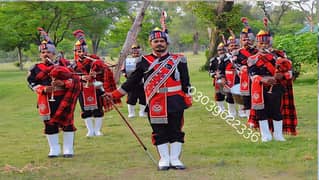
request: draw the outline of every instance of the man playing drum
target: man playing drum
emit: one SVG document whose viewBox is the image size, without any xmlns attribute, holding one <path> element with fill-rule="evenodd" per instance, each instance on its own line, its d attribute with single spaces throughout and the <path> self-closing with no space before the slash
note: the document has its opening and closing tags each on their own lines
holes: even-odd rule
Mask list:
<svg viewBox="0 0 319 180">
<path fill-rule="evenodd" d="M 255 38 L 249 25 L 248 24 L 247 18 L 242 18 L 242 21 L 245 27 L 242 30 L 240 34 L 240 38 L 241 48 L 232 55 L 236 57 L 234 61 L 235 65 L 240 68 L 240 74 L 239 72 L 240 82 L 240 92 L 243 97 L 244 101 L 244 109 L 246 112 L 246 116 L 249 117 L 251 105 L 250 90 L 250 83 L 251 83 L 249 78 L 247 64 L 247 59 L 252 55 L 257 53 L 258 51 L 257 49 L 253 47 L 254 41 Z"/>
</svg>

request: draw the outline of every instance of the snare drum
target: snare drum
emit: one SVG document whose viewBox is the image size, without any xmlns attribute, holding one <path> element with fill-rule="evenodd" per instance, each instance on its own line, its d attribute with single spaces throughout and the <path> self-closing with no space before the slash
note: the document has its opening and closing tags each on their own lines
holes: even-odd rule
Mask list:
<svg viewBox="0 0 319 180">
<path fill-rule="evenodd" d="M 244 105 L 244 100 L 242 94 L 241 96 L 240 88 L 240 84 L 236 84 L 230 89 L 232 90 L 230 90 L 234 100 L 236 104 Z"/>
</svg>

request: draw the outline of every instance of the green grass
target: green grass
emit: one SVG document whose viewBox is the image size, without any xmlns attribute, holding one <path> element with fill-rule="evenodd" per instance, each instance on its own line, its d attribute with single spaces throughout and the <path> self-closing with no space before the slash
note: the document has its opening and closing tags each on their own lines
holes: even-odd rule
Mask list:
<svg viewBox="0 0 319 180">
<path fill-rule="evenodd" d="M 305 67 L 309 69 L 300 76 L 295 83 L 294 90 L 299 123 L 298 128 L 299 135 L 295 137 L 286 136 L 287 142 L 253 143 L 237 133 L 235 129 L 229 125 L 223 120 L 210 114 L 201 103 L 195 102 L 193 106 L 185 112 L 185 119 L 184 130 L 186 134 L 182 159 L 188 169 L 184 171 L 177 171 L 159 172 L 126 126 L 115 111 L 106 114 L 103 128 L 104 136 L 93 138 L 85 138 L 86 131 L 84 123 L 80 118 L 79 106 L 75 114 L 75 122 L 77 129 L 75 143 L 75 157 L 71 159 L 58 158 L 54 159 L 47 159 L 48 147 L 47 141 L 43 133 L 43 125 L 38 116 L 36 109 L 36 95 L 28 89 L 25 79 L 27 71 L 17 71 L 12 65 L 0 65 L 0 72 L 0 154 L 0 179 L 109 179 L 191 179 L 313 179 L 317 179 L 317 70 L 311 66 Z M 195 56 L 187 53 L 192 85 L 199 91 L 213 100 L 213 88 L 208 73 L 198 71 L 206 59 L 203 54 Z M 158 158 L 157 153 L 150 140 L 151 128 L 145 118 L 137 118 L 129 121 L 155 158 Z M 126 117 L 127 111 L 124 97 L 121 110 Z M 245 119 L 240 119 L 241 123 L 245 123 Z"/>
</svg>

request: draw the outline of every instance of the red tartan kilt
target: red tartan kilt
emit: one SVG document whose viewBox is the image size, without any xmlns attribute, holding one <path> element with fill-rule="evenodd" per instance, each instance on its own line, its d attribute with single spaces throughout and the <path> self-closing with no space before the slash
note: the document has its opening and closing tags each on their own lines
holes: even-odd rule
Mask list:
<svg viewBox="0 0 319 180">
<path fill-rule="evenodd" d="M 55 101 L 53 102 L 49 102 L 50 107 L 51 111 L 51 119 L 49 120 L 49 124 L 58 124 L 60 127 L 65 126 L 69 126 L 74 124 L 74 113 L 70 113 L 72 114 L 68 115 L 68 118 L 54 118 L 54 114 L 55 114 L 59 106 L 62 102 L 64 97 L 65 92 L 65 90 L 63 94 L 60 93 L 63 92 L 64 91 L 58 91 L 61 92 L 55 96 L 54 97 Z M 50 100 L 50 97 L 49 98 Z"/>
</svg>

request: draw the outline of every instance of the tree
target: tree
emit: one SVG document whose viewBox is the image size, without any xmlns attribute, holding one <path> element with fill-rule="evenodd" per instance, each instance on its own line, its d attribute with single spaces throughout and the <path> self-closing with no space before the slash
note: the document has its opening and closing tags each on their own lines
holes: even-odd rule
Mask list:
<svg viewBox="0 0 319 180">
<path fill-rule="evenodd" d="M 286 12 L 290 9 L 291 4 L 285 1 L 281 1 L 280 4 L 280 6 L 275 6 L 274 7 L 273 2 L 269 1 L 258 1 L 258 6 L 263 10 L 264 14 L 264 15 L 273 25 L 278 26 L 281 20 L 281 19 L 285 13 Z"/>
<path fill-rule="evenodd" d="M 205 23 L 208 30 L 210 42 L 209 43 L 209 48 L 207 54 L 207 60 L 206 64 L 204 68 L 208 68 L 209 59 L 216 54 L 217 44 L 222 41 L 220 37 L 223 34 L 228 34 L 228 30 L 229 28 L 236 32 L 240 29 L 241 25 L 240 20 L 240 5 L 234 6 L 234 1 L 227 1 L 221 0 L 217 3 L 205 2 L 192 2 L 188 3 L 188 6 L 197 17 L 201 19 Z"/>
<path fill-rule="evenodd" d="M 297 78 L 301 70 L 301 65 L 304 64 L 309 64 L 316 65 L 318 59 L 317 58 L 318 49 L 316 41 L 317 41 L 317 34 L 313 33 L 306 33 L 299 35 L 295 35 L 289 34 L 282 36 L 276 36 L 274 39 L 274 47 L 277 49 L 285 50 L 287 54 L 288 58 L 292 60 L 295 73 L 295 77 Z"/>
<path fill-rule="evenodd" d="M 193 43 L 194 41 L 193 46 L 193 53 L 194 55 L 198 54 L 199 46 L 199 32 L 198 34 L 197 30 L 193 36 Z"/>
<path fill-rule="evenodd" d="M 34 36 L 32 36 L 32 31 L 34 31 L 37 29 L 33 29 L 35 24 L 32 18 L 26 18 L 28 13 L 32 12 L 25 8 L 26 3 L 22 2 L 16 7 L 16 3 L 1 3 L 0 10 L 0 49 L 1 49 L 7 52 L 17 49 L 18 53 L 18 57 L 20 70 L 23 70 L 22 51 L 29 48 L 30 44 L 34 42 Z"/>
<path fill-rule="evenodd" d="M 143 1 L 141 5 L 134 22 L 130 30 L 128 31 L 125 42 L 122 48 L 118 61 L 117 65 L 115 69 L 115 80 L 118 84 L 120 76 L 120 69 L 125 59 L 129 53 L 130 48 L 133 43 L 137 41 L 136 40 L 138 34 L 141 29 L 143 19 L 145 15 L 145 12 L 150 3 L 150 1 Z"/>
<path fill-rule="evenodd" d="M 308 25 L 309 23 L 310 28 L 310 32 L 313 32 L 315 19 L 317 16 L 318 9 L 316 8 L 318 4 L 318 1 L 314 0 L 300 0 L 298 1 L 292 2 L 288 2 L 292 5 L 303 12 L 306 17 L 305 18 L 305 19 Z"/>
<path fill-rule="evenodd" d="M 64 39 L 66 37 L 70 39 L 74 39 L 71 34 L 75 27 L 79 27 L 80 21 L 82 26 L 92 41 L 93 49 L 94 53 L 96 53 L 101 39 L 105 34 L 111 23 L 118 17 L 126 12 L 125 2 L 108 3 L 106 2 L 78 3 L 60 2 L 56 3 L 50 2 L 16 2 L 14 3 L 1 3 L 0 10 L 0 36 L 1 34 L 0 49 L 11 51 L 17 48 L 20 65 L 20 69 L 22 69 L 22 51 L 28 50 L 31 44 L 39 44 L 40 37 L 36 29 L 38 27 L 44 28 L 49 34 L 53 42 L 57 47 Z"/>
<path fill-rule="evenodd" d="M 92 16 L 92 14 L 80 14 L 81 11 L 85 12 L 85 5 L 70 3 L 26 2 L 18 2 L 16 3 L 2 3 L 0 7 L 0 36 L 1 34 L 0 49 L 7 51 L 11 51 L 17 48 L 20 67 L 21 71 L 23 69 L 22 56 L 22 51 L 30 49 L 30 44 L 35 43 L 39 45 L 40 37 L 36 29 L 38 27 L 43 27 L 49 34 L 53 42 L 57 46 L 63 39 L 67 32 L 70 32 L 70 25 L 74 20 L 88 16 Z"/>
<path fill-rule="evenodd" d="M 99 48 L 100 43 L 103 39 L 106 33 L 110 28 L 111 25 L 115 22 L 122 16 L 127 14 L 127 3 L 125 2 L 93 2 L 89 3 L 85 3 L 86 8 L 86 12 L 85 13 L 94 15 L 92 16 L 88 16 L 84 18 L 80 19 L 79 19 L 73 23 L 72 28 L 75 29 L 81 29 L 85 31 L 86 35 L 90 38 L 91 42 L 92 48 L 93 53 L 96 54 Z"/>
</svg>

